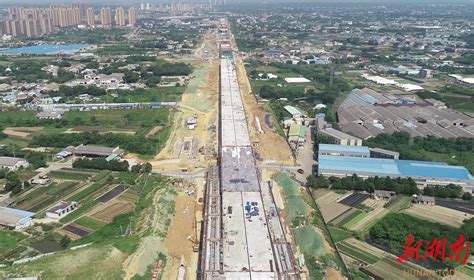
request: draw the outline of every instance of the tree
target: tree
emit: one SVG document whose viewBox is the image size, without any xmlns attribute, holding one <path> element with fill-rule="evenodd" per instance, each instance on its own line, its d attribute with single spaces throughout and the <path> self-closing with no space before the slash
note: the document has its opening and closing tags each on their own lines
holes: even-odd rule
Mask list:
<svg viewBox="0 0 474 280">
<path fill-rule="evenodd" d="M 472 200 L 472 194 L 469 192 L 464 192 L 463 196 L 462 194 L 462 199 L 465 200 Z"/>
<path fill-rule="evenodd" d="M 142 165 L 138 164 L 131 167 L 131 172 L 138 174 L 142 169 Z"/>
<path fill-rule="evenodd" d="M 146 173 L 151 173 L 152 169 L 152 165 L 148 162 L 144 164 L 143 167 L 143 172 Z"/>
<path fill-rule="evenodd" d="M 126 71 L 124 74 L 123 79 L 125 83 L 135 83 L 139 81 L 140 77 L 138 73 L 131 71 Z"/>
</svg>

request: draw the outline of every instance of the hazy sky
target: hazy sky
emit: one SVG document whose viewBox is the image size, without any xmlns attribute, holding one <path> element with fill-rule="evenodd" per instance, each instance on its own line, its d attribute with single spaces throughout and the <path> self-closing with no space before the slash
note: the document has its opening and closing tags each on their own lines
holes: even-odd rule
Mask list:
<svg viewBox="0 0 474 280">
<path fill-rule="evenodd" d="M 229 3 L 240 3 L 242 2 L 249 3 L 249 2 L 262 4 L 265 3 L 299 3 L 303 2 L 326 3 L 335 3 L 339 2 L 344 3 L 367 3 L 369 2 L 382 4 L 397 3 L 430 3 L 449 4 L 458 3 L 474 3 L 474 0 L 262 0 L 225 0 Z M 66 3 L 76 3 L 81 2 L 99 5 L 111 3 L 116 4 L 125 4 L 129 5 L 133 3 L 138 4 L 143 2 L 156 3 L 170 3 L 172 0 L 100 0 L 16 0 L 18 1 L 10 0 L 0 0 L 0 5 L 5 6 L 27 4 L 31 5 L 34 4 Z M 207 0 L 174 0 L 177 2 L 207 2 Z"/>
</svg>

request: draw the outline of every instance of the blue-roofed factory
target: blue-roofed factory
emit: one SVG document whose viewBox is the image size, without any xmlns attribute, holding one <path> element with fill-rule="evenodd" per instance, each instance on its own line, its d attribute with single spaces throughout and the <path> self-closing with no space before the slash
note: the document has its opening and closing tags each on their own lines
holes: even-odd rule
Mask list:
<svg viewBox="0 0 474 280">
<path fill-rule="evenodd" d="M 416 181 L 420 187 L 435 185 L 446 185 L 450 183 L 460 185 L 469 190 L 474 189 L 474 178 L 466 168 L 461 166 L 453 166 L 440 162 L 401 160 L 381 158 L 370 158 L 369 148 L 364 146 L 360 147 L 352 147 L 348 146 L 320 144 L 318 155 L 318 175 L 345 177 L 355 174 L 361 177 L 387 176 L 392 177 L 410 177 Z"/>
</svg>

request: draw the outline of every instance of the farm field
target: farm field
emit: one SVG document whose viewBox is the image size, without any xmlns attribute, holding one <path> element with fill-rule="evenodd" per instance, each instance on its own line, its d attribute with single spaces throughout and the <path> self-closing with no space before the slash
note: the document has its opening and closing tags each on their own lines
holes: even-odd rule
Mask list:
<svg viewBox="0 0 474 280">
<path fill-rule="evenodd" d="M 386 203 L 384 207 L 393 212 L 397 212 L 403 209 L 409 208 L 411 205 L 411 197 L 401 195 L 397 195 L 396 197 L 391 199 L 388 203 Z"/>
<path fill-rule="evenodd" d="M 460 200 L 455 201 L 446 199 L 436 199 L 436 204 L 440 206 L 456 210 L 473 215 L 474 215 L 474 202 L 472 201 L 458 201 Z"/>
<path fill-rule="evenodd" d="M 464 219 L 469 219 L 473 217 L 473 215 L 465 213 L 437 205 L 432 206 L 428 205 L 424 205 L 414 204 L 409 208 L 401 212 L 434 222 L 438 222 L 447 225 L 459 228 L 463 223 Z"/>
<path fill-rule="evenodd" d="M 336 244 L 337 248 L 343 253 L 351 257 L 367 264 L 372 264 L 376 263 L 379 259 L 378 257 L 371 254 L 345 241 L 342 241 Z"/>
<path fill-rule="evenodd" d="M 65 182 L 61 183 L 52 183 L 45 187 L 38 187 L 33 191 L 22 197 L 16 202 L 16 207 L 26 210 L 34 212 L 41 210 L 58 201 L 64 197 L 78 189 L 81 185 L 76 182 Z"/>
<path fill-rule="evenodd" d="M 362 204 L 368 208 L 373 209 L 367 213 L 364 217 L 351 225 L 352 226 L 345 225 L 349 230 L 356 231 L 365 231 L 378 220 L 388 213 L 390 211 L 384 207 L 387 201 L 371 199 L 366 199 Z"/>
<path fill-rule="evenodd" d="M 93 230 L 97 230 L 103 227 L 106 223 L 103 222 L 93 218 L 86 216 L 84 216 L 74 222 L 75 224 L 83 226 L 89 228 Z"/>
<path fill-rule="evenodd" d="M 332 191 L 322 190 L 313 190 L 313 194 L 315 198 L 319 208 L 325 221 L 328 222 L 332 220 L 351 208 L 347 206 L 336 202 L 343 198 L 351 193 L 341 194 Z"/>
<path fill-rule="evenodd" d="M 83 171 L 71 170 L 59 169 L 61 170 L 52 171 L 48 173 L 48 176 L 55 179 L 67 180 L 76 181 L 86 181 L 96 174 L 98 173 L 94 172 L 89 172 Z"/>
<path fill-rule="evenodd" d="M 409 274 L 408 271 L 414 270 L 417 271 L 422 271 L 426 270 L 418 266 L 407 262 L 401 263 L 397 262 L 394 257 L 386 257 L 373 264 L 368 267 L 368 271 L 384 279 L 418 279 L 420 278 Z M 426 276 L 422 279 L 441 279 L 441 277 L 435 276 Z M 424 274 L 429 275 L 428 272 Z"/>
<path fill-rule="evenodd" d="M 353 227 L 367 216 L 367 212 L 363 211 L 361 211 L 354 217 L 350 220 L 344 224 L 343 223 L 343 227 L 347 229 L 351 229 Z"/>
<path fill-rule="evenodd" d="M 329 224 L 340 227 L 344 227 L 343 226 L 362 212 L 361 210 L 355 208 L 351 208 L 349 209 L 329 222 Z"/>
<path fill-rule="evenodd" d="M 102 206 L 97 207 L 90 215 L 94 218 L 100 221 L 102 221 L 108 223 L 112 222 L 115 217 L 122 214 L 132 211 L 134 207 L 134 204 L 130 203 L 117 201 L 118 202 L 113 202 L 113 203 L 104 207 Z"/>
<path fill-rule="evenodd" d="M 127 199 L 134 199 L 136 203 L 126 202 L 132 206 L 129 211 L 125 214 L 120 214 L 120 210 L 115 209 L 109 210 L 106 223 L 90 217 L 103 206 L 105 210 L 110 206 L 114 207 L 115 203 L 120 202 L 120 198 L 116 198 L 104 204 L 97 202 L 96 196 L 87 196 L 88 200 L 78 209 L 66 217 L 72 222 L 56 230 L 55 235 L 62 233 L 70 237 L 72 241 L 68 247 L 91 243 L 88 247 L 75 250 L 67 248 L 52 255 L 29 263 L 0 268 L 0 279 L 28 275 L 41 275 L 42 279 L 64 279 L 66 274 L 68 279 L 123 279 L 126 274 L 126 261 L 136 253 L 142 242 L 144 247 L 155 252 L 139 262 L 144 264 L 144 269 L 137 272 L 126 278 L 131 278 L 136 274 L 144 275 L 149 264 L 154 263 L 158 258 L 165 258 L 166 252 L 160 244 L 165 236 L 173 213 L 173 196 L 170 181 L 158 175 L 140 176 L 135 185 L 129 187 L 135 191 L 130 193 Z M 80 214 L 75 217 L 70 216 L 81 210 Z M 88 206 L 87 202 L 93 202 L 92 207 Z M 133 231 L 128 230 L 128 226 L 133 226 Z M 141 193 L 141 197 L 137 197 L 138 189 Z M 3 239 L 9 241 L 9 244 L 13 244 L 11 239 Z M 92 209 L 96 204 L 100 204 L 96 209 Z M 162 196 L 168 197 L 160 202 Z M 131 190 L 127 190 L 123 195 L 127 194 Z"/>
</svg>

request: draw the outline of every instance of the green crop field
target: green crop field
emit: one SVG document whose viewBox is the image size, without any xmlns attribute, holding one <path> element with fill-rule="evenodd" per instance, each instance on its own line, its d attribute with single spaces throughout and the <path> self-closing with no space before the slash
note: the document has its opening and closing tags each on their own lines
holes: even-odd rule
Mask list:
<svg viewBox="0 0 474 280">
<path fill-rule="evenodd" d="M 85 181 L 89 179 L 92 175 L 92 174 L 83 173 L 79 172 L 74 172 L 62 171 L 58 170 L 56 171 L 51 171 L 48 175 L 53 178 L 58 179 L 68 180 L 77 181 Z"/>
<path fill-rule="evenodd" d="M 358 212 L 357 216 L 356 216 L 344 224 L 343 227 L 347 229 L 351 228 L 353 226 L 363 219 L 363 218 L 367 216 L 367 212 L 363 211 L 359 213 Z"/>
<path fill-rule="evenodd" d="M 397 197 L 391 199 L 384 207 L 391 211 L 396 212 L 400 211 L 409 207 L 411 203 L 411 198 L 407 196 L 399 195 L 395 196 Z"/>
<path fill-rule="evenodd" d="M 344 241 L 342 241 L 337 244 L 337 248 L 343 253 L 351 257 L 366 263 L 368 264 L 372 264 L 376 263 L 379 259 L 379 258 L 367 252 L 355 247 Z"/>
<path fill-rule="evenodd" d="M 71 195 L 70 200 L 76 201 L 80 201 L 81 200 L 104 187 L 106 183 L 102 181 L 103 182 L 96 182 L 72 196 Z"/>
<path fill-rule="evenodd" d="M 343 213 L 332 220 L 330 222 L 331 225 L 342 227 L 344 225 L 355 217 L 360 213 L 363 212 L 360 210 L 355 208 L 351 208 Z"/>
<path fill-rule="evenodd" d="M 331 226 L 328 226 L 329 231 L 335 243 L 344 240 L 353 236 L 352 232 L 335 227 Z"/>
<path fill-rule="evenodd" d="M 87 216 L 84 216 L 79 219 L 75 221 L 74 222 L 74 223 L 79 225 L 84 226 L 93 230 L 97 230 L 101 228 L 106 225 L 106 223 L 95 219 Z"/>
</svg>

